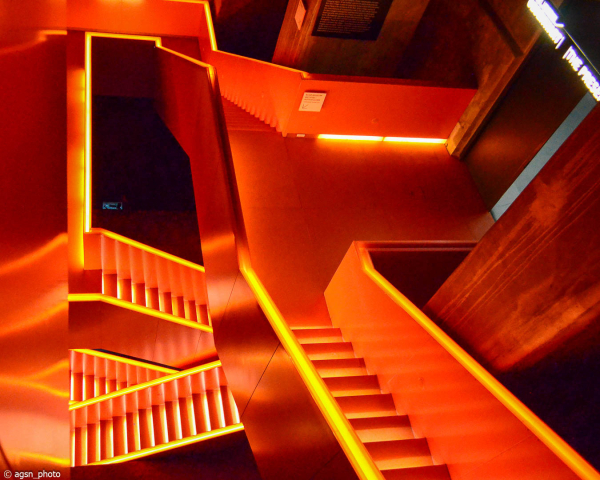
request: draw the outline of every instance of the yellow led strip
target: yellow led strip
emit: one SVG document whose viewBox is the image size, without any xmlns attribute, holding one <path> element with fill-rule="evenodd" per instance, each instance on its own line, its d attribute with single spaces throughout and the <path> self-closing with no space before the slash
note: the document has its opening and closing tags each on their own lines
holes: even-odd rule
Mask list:
<svg viewBox="0 0 600 480">
<path fill-rule="evenodd" d="M 196 270 L 201 272 L 205 272 L 205 268 L 200 265 L 176 256 L 139 242 L 115 233 L 101 228 L 92 228 L 87 234 L 91 235 L 95 234 L 99 234 L 134 247 L 147 252 Z"/>
<path fill-rule="evenodd" d="M 435 144 L 445 144 L 447 140 L 438 138 L 430 138 L 408 137 L 384 137 L 383 142 L 410 143 Z"/>
<path fill-rule="evenodd" d="M 233 425 L 203 433 L 194 436 L 188 437 L 178 440 L 172 441 L 168 443 L 147 448 L 134 452 L 95 462 L 90 463 L 87 465 L 98 465 L 120 463 L 139 458 L 145 457 L 153 454 L 170 450 L 175 448 L 192 444 L 243 430 L 245 429 L 242 423 L 238 423 Z"/>
<path fill-rule="evenodd" d="M 496 398 L 506 407 L 531 431 L 575 473 L 581 478 L 587 480 L 600 480 L 600 474 L 569 445 L 519 400 L 466 352 L 440 328 L 399 291 L 375 269 L 368 253 L 365 248 L 359 246 L 358 250 L 363 270 L 387 295 L 405 311 Z"/>
<path fill-rule="evenodd" d="M 211 333 L 213 332 L 212 327 L 205 325 L 150 308 L 103 294 L 93 293 L 91 294 L 69 294 L 68 297 L 69 302 L 88 302 L 99 301 L 147 315 L 156 317 L 168 321 L 192 328 Z"/>
<path fill-rule="evenodd" d="M 152 364 L 145 362 L 137 360 L 126 358 L 119 356 L 100 351 L 87 349 L 70 349 L 72 351 L 92 356 L 110 360 L 135 366 L 142 367 L 148 369 L 170 374 L 179 372 L 179 370 L 175 369 Z"/>
<path fill-rule="evenodd" d="M 253 270 L 244 261 L 241 271 L 280 340 L 314 399 L 359 477 L 364 480 L 383 480 L 384 478 L 342 411 L 291 330 Z"/>
<path fill-rule="evenodd" d="M 374 136 L 352 135 L 324 134 L 320 134 L 316 137 L 319 139 L 344 140 L 355 141 L 391 142 L 400 143 L 436 144 L 445 144 L 447 140 L 446 139 L 432 138 L 406 137 L 392 137 Z"/>
<path fill-rule="evenodd" d="M 373 142 L 383 141 L 384 137 L 380 136 L 375 136 L 353 135 L 348 135 L 326 134 L 319 134 L 317 138 L 322 139 L 345 140 L 349 140 L 358 141 L 356 140 L 365 141 L 375 141 Z"/>
<path fill-rule="evenodd" d="M 73 404 L 68 407 L 70 411 L 82 408 L 92 404 L 99 403 L 107 400 L 151 387 L 157 385 L 165 383 L 201 372 L 221 367 L 221 361 L 215 361 L 213 362 L 165 376 L 159 378 L 135 385 L 106 394 L 95 397 L 79 402 Z"/>
</svg>

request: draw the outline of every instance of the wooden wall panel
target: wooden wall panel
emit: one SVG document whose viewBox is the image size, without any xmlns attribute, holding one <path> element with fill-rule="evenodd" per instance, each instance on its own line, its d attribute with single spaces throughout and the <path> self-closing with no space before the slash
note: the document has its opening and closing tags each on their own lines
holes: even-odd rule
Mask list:
<svg viewBox="0 0 600 480">
<path fill-rule="evenodd" d="M 597 324 L 600 310 L 600 216 L 600 168 L 598 161 L 600 154 L 600 110 L 597 106 L 462 264 L 427 304 L 426 311 L 433 316 L 464 345 L 497 370 L 502 371 L 530 364 L 556 350 L 576 334 Z"/>
</svg>

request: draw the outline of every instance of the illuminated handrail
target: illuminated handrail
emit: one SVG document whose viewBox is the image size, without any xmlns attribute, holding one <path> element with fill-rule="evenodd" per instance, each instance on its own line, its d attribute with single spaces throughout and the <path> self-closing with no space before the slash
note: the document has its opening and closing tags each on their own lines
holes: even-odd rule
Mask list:
<svg viewBox="0 0 600 480">
<path fill-rule="evenodd" d="M 97 350 L 85 349 L 71 349 L 71 351 L 87 355 L 130 365 L 156 371 L 163 373 L 176 373 L 181 370 L 150 363 L 125 357 L 120 356 Z"/>
<path fill-rule="evenodd" d="M 221 367 L 221 361 L 216 361 L 207 364 L 174 373 L 145 382 L 128 387 L 109 393 L 95 397 L 79 402 L 73 403 L 69 406 L 69 410 L 76 410 L 87 406 L 105 401 L 131 393 L 176 380 L 187 376 Z"/>
<path fill-rule="evenodd" d="M 231 160 L 226 157 L 224 163 L 230 183 L 232 203 L 235 216 L 235 231 L 239 270 L 245 278 L 262 310 L 286 351 L 290 356 L 295 367 L 359 478 L 365 480 L 384 480 L 383 476 L 336 401 L 311 362 L 253 269 L 251 265 L 241 206 L 237 192 L 237 184 L 230 180 L 235 177 Z M 160 46 L 161 49 L 204 67 L 208 70 L 214 107 L 216 111 L 221 134 L 226 144 L 227 135 L 222 109 L 218 107 L 221 102 L 215 67 Z"/>
<path fill-rule="evenodd" d="M 205 272 L 205 268 L 201 265 L 192 262 L 139 242 L 107 230 L 100 228 L 91 228 L 87 235 L 95 235 L 93 234 L 103 235 L 107 237 L 149 253 L 163 258 L 167 260 L 172 261 L 181 265 L 201 272 Z"/>
<path fill-rule="evenodd" d="M 90 463 L 87 465 L 102 465 L 120 463 L 145 457 L 153 454 L 196 443 L 228 434 L 244 430 L 244 426 L 241 422 L 236 424 L 202 433 L 192 436 L 151 447 L 99 461 Z"/>
<path fill-rule="evenodd" d="M 251 266 L 247 244 L 247 240 L 241 208 L 237 191 L 231 158 L 225 153 L 222 166 L 226 173 L 230 188 L 228 192 L 232 201 L 234 212 L 233 235 L 236 239 L 238 268 L 248 283 L 258 303 L 284 348 L 290 356 L 296 369 L 359 478 L 366 480 L 383 480 L 383 476 L 341 409 L 289 327 Z M 210 80 L 212 101 L 217 117 L 217 127 L 224 150 L 228 153 L 227 137 L 215 67 L 161 46 L 160 49 L 206 69 Z"/>
<path fill-rule="evenodd" d="M 92 302 L 99 301 L 147 315 L 152 316 L 188 327 L 211 333 L 213 333 L 212 327 L 189 320 L 167 313 L 147 307 L 116 298 L 111 296 L 98 293 L 87 294 L 68 294 L 68 302 Z"/>
<path fill-rule="evenodd" d="M 438 326 L 376 270 L 369 255 L 367 245 L 359 243 L 357 249 L 363 271 L 377 285 L 402 309 L 431 336 L 480 383 L 514 415 L 543 443 L 573 471 L 576 475 L 585 480 L 600 480 L 600 473 L 596 470 L 566 442 L 528 408 L 503 385 L 453 340 Z"/>
<path fill-rule="evenodd" d="M 359 477 L 366 480 L 384 479 L 381 473 L 333 396 L 287 323 L 250 265 L 249 259 L 245 258 L 240 270 L 248 283 L 258 302 L 297 370 L 346 455 Z"/>
</svg>

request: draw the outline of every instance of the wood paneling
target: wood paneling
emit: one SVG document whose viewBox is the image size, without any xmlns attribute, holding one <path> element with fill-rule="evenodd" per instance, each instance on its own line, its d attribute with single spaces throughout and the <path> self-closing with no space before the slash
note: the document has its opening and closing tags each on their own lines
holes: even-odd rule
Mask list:
<svg viewBox="0 0 600 480">
<path fill-rule="evenodd" d="M 585 87 L 570 66 L 555 49 L 553 44 L 547 39 L 542 39 L 533 51 L 511 86 L 502 102 L 498 105 L 485 127 L 481 129 L 476 142 L 470 150 L 463 158 L 487 206 L 491 209 L 586 93 Z"/>
<path fill-rule="evenodd" d="M 273 59 L 274 63 L 301 69 L 314 73 L 384 77 L 393 77 L 399 59 L 410 40 L 430 0 L 411 1 L 407 0 L 397 0 L 393 2 L 378 38 L 374 41 L 351 40 L 311 36 L 322 0 L 305 1 L 307 13 L 301 30 L 298 30 L 294 17 L 299 0 L 291 0 L 288 5 Z"/>
<path fill-rule="evenodd" d="M 597 160 L 600 155 L 600 109 L 596 107 L 462 264 L 427 304 L 426 311 L 435 317 L 444 328 L 452 332 L 460 342 L 494 368 L 501 371 L 532 364 L 549 353 L 559 350 L 566 341 L 597 323 L 600 309 L 600 225 L 597 213 L 600 206 L 600 167 Z"/>
</svg>

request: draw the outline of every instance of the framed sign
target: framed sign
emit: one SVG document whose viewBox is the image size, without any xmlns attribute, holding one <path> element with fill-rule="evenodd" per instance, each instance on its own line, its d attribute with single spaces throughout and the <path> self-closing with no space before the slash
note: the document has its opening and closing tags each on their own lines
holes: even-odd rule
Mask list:
<svg viewBox="0 0 600 480">
<path fill-rule="evenodd" d="M 317 36 L 347 39 L 366 40 L 376 40 L 380 32 L 393 0 L 322 0 L 312 35 Z"/>
</svg>

